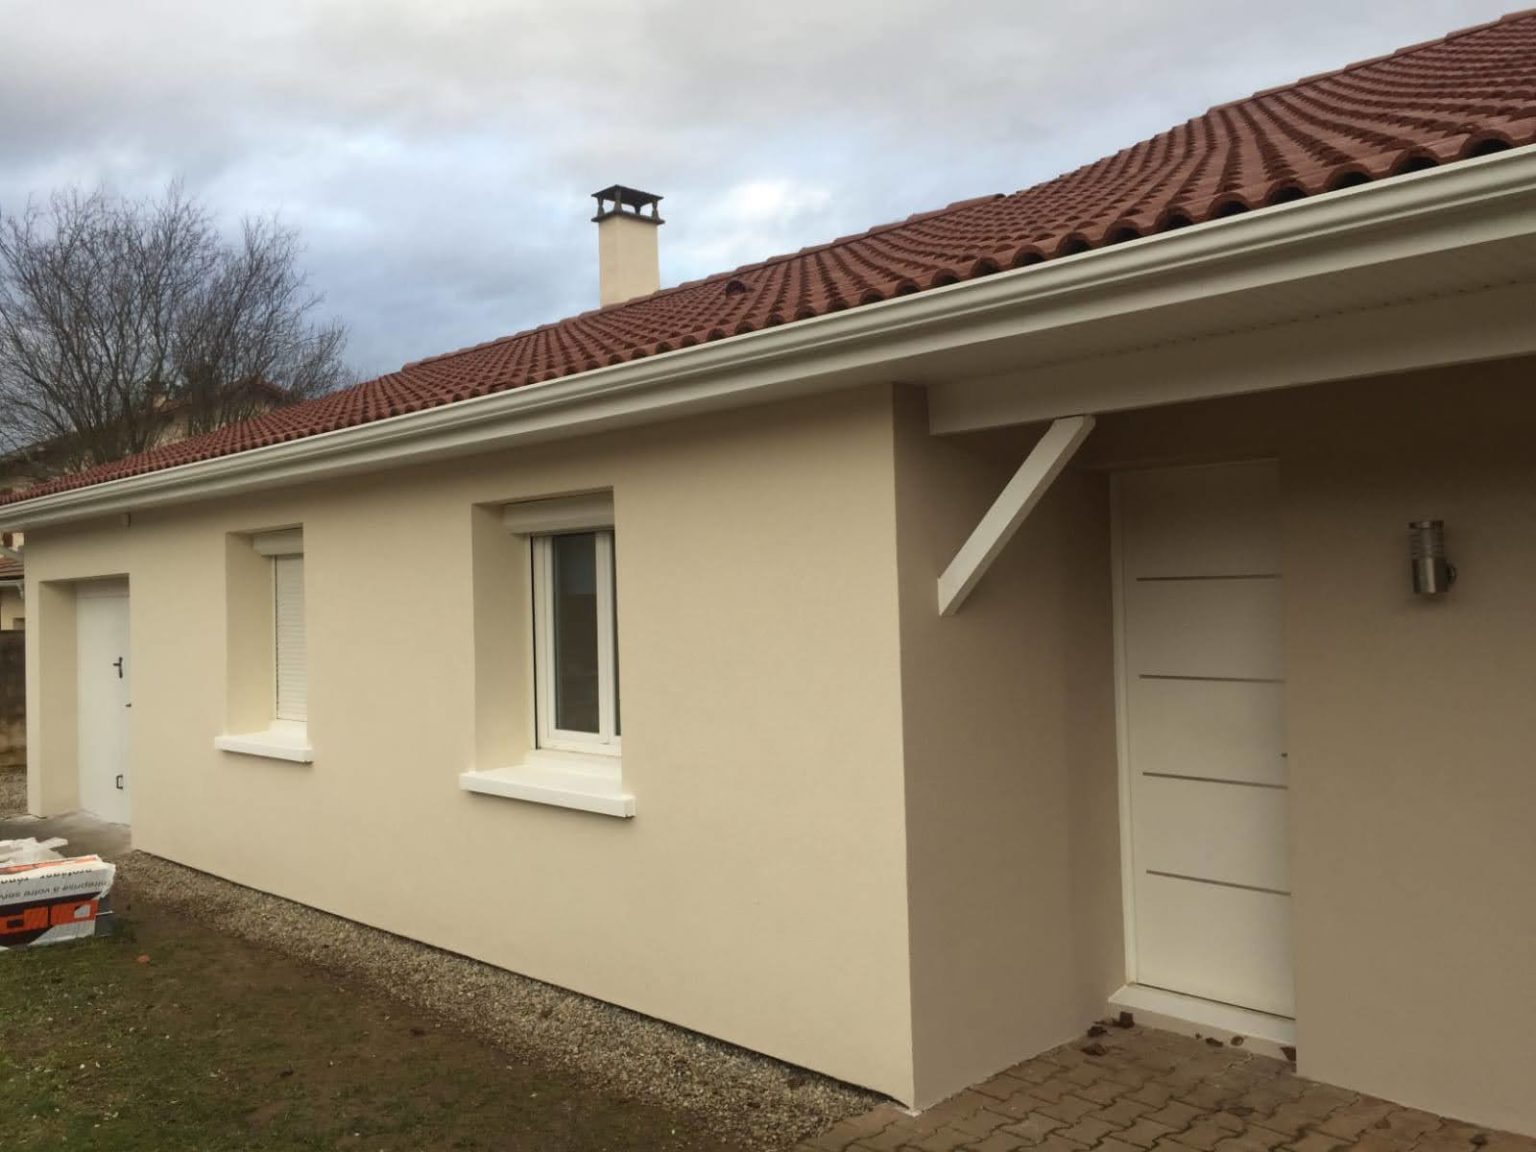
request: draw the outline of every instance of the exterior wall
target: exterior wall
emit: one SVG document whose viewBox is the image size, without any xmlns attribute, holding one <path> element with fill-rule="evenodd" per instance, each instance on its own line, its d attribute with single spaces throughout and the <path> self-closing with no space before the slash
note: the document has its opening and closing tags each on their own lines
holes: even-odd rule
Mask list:
<svg viewBox="0 0 1536 1152">
<path fill-rule="evenodd" d="M 874 388 L 835 396 L 178 510 L 135 514 L 131 523 L 33 532 L 28 542 L 29 603 L 41 604 L 32 632 L 33 811 L 68 808 L 73 798 L 73 606 L 68 581 L 125 572 L 131 580 L 134 846 L 149 852 L 651 1014 L 908 1099 L 912 1085 L 890 390 Z M 517 671 L 528 651 L 527 616 L 510 612 L 528 568 L 488 511 L 502 502 L 611 487 L 615 497 L 624 715 L 624 777 L 639 806 L 631 821 L 462 792 L 455 778 L 467 768 L 502 766 L 528 746 L 532 704 Z M 230 534 L 302 524 L 305 540 L 312 765 L 215 752 L 212 742 L 245 708 L 228 656 L 245 643 L 226 596 L 244 580 L 231 566 Z M 514 651 L 487 652 L 489 634 L 520 629 Z"/>
<path fill-rule="evenodd" d="M 1304 1074 L 1536 1135 L 1536 755 L 1536 451 L 1536 410 L 1528 366 L 1481 380 L 1476 372 L 1373 389 L 1375 403 L 1323 428 L 1286 461 L 1289 573 L 1297 609 L 1289 615 L 1290 705 L 1296 836 L 1298 1029 Z M 1416 600 L 1409 588 L 1406 522 L 1443 517 L 1459 581 L 1440 604 Z"/>
<path fill-rule="evenodd" d="M 1536 461 L 1530 363 L 1501 363 L 1108 416 L 956 617 L 937 616 L 935 580 L 1040 431 L 931 439 L 917 392 L 876 389 L 611 436 L 68 531 L 36 532 L 28 545 L 33 810 L 68 808 L 73 796 L 73 580 L 127 573 L 133 593 L 135 843 L 146 850 L 656 1015 L 925 1104 L 1080 1030 L 1123 980 L 1110 588 L 1108 472 L 1119 467 L 1279 457 L 1282 471 L 1299 1058 L 1301 1073 L 1482 1123 L 1534 1132 L 1536 917 L 1532 915 L 1536 650 Z M 487 509 L 504 501 L 612 486 L 616 500 L 627 778 L 640 803 L 633 823 L 458 792 L 455 774 L 515 757 L 529 743 L 526 672 L 493 637 L 517 629 L 515 554 Z M 230 534 L 302 523 L 306 537 L 313 766 L 216 754 L 210 742 L 243 707 L 231 657 Z M 1462 580 L 1440 604 L 1408 594 L 1406 521 L 1441 516 Z"/>
<path fill-rule="evenodd" d="M 901 646 L 917 1100 L 926 1106 L 999 1069 L 1070 1038 L 1104 1013 L 1106 998 L 1123 983 L 1107 477 L 1069 470 L 1060 479 L 955 617 L 938 617 L 936 578 L 1030 449 L 1035 433 L 947 440 L 929 437 L 921 395 L 902 393 L 896 409 L 898 545 L 901 565 Z"/>
<path fill-rule="evenodd" d="M 1535 711 L 1529 706 L 1536 677 L 1536 400 L 1530 390 L 1532 362 L 1506 362 L 1106 417 L 1079 459 L 1100 467 L 1278 456 L 1281 462 L 1287 628 L 1288 757 L 1291 771 L 1293 904 L 1299 1069 L 1301 1074 L 1489 1125 L 1536 1134 L 1536 995 L 1536 914 L 1531 885 L 1536 873 Z M 1460 581 L 1440 603 L 1418 600 L 1409 588 L 1407 522 L 1442 517 Z"/>
</svg>

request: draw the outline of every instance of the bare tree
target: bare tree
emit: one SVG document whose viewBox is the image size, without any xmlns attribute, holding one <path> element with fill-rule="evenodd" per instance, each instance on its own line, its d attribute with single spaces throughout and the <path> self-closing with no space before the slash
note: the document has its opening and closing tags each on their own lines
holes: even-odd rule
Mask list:
<svg viewBox="0 0 1536 1152">
<path fill-rule="evenodd" d="M 221 238 L 208 212 L 173 183 L 159 199 L 135 202 L 104 192 L 64 191 L 18 215 L 0 218 L 0 449 L 44 444 L 61 467 L 84 467 L 144 450 L 162 440 L 173 417 L 186 434 L 206 431 L 283 403 L 325 393 L 345 381 L 343 327 L 314 319 L 321 302 L 298 265 L 300 246 L 296 233 L 272 219 L 247 220 L 237 244 Z"/>
</svg>

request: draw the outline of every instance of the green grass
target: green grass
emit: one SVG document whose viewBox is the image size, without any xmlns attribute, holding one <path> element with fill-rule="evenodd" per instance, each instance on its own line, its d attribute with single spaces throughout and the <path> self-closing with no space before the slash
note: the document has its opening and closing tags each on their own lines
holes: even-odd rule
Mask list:
<svg viewBox="0 0 1536 1152">
<path fill-rule="evenodd" d="M 456 1033 L 405 1005 L 352 988 L 338 978 L 219 934 L 165 910 L 139 902 L 113 937 L 0 953 L 0 1149 L 135 1152 L 221 1152 L 226 1149 L 532 1150 L 646 1149 L 721 1152 L 709 1133 L 663 1110 L 597 1094 L 571 1076 L 531 1067 L 484 1043 Z"/>
</svg>

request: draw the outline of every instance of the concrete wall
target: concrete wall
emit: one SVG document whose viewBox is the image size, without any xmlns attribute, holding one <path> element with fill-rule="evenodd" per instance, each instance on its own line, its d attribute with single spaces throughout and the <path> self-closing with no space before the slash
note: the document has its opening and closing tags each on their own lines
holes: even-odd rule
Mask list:
<svg viewBox="0 0 1536 1152">
<path fill-rule="evenodd" d="M 121 573 L 130 576 L 134 706 L 131 790 L 137 848 L 574 989 L 909 1099 L 912 1083 L 890 390 L 871 389 L 816 400 L 238 500 L 29 535 L 27 577 L 41 617 L 34 627 L 32 810 L 67 808 L 74 796 L 72 580 Z M 624 714 L 624 777 L 639 806 L 631 821 L 462 792 L 456 781 L 466 768 L 502 766 L 529 744 L 530 698 L 507 667 L 526 658 L 528 618 L 497 610 L 522 595 L 527 554 L 487 539 L 491 505 L 611 486 L 615 499 Z M 213 738 L 248 718 L 229 655 L 245 643 L 228 604 L 247 583 L 231 565 L 230 535 L 296 524 L 305 534 L 312 765 L 215 752 Z M 515 653 L 488 653 L 480 627 L 522 629 Z"/>
<path fill-rule="evenodd" d="M 1297 1029 L 1301 1074 L 1490 1125 L 1536 1133 L 1536 895 L 1536 708 L 1536 406 L 1530 362 L 1506 362 L 1112 416 L 1103 420 L 1079 460 L 1090 467 L 1279 456 L 1284 524 Z M 1423 602 L 1410 593 L 1406 524 L 1418 518 L 1442 518 L 1461 579 L 1442 602 Z"/>
<path fill-rule="evenodd" d="M 37 816 L 70 811 L 78 806 L 76 684 L 76 625 L 74 586 L 64 580 L 41 584 L 34 576 L 29 580 L 28 596 L 32 617 L 26 653 L 28 811 Z M 70 566 L 79 576 L 79 551 L 85 550 L 84 564 L 113 564 L 108 548 L 77 549 L 77 559 Z"/>
<path fill-rule="evenodd" d="M 1011 1063 L 1068 1039 L 1104 1013 L 1106 998 L 1123 983 L 1107 476 L 1071 470 L 1060 479 L 956 617 L 939 618 L 935 580 L 1031 447 L 1038 430 L 950 441 L 929 437 L 920 393 L 900 393 L 896 413 L 898 546 L 901 564 L 901 645 L 917 1099 L 930 1104 Z"/>
</svg>

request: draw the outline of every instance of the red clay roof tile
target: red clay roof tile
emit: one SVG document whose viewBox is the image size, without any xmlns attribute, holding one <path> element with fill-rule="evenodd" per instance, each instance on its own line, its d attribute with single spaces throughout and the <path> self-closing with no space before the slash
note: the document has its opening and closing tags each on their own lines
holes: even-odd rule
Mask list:
<svg viewBox="0 0 1536 1152">
<path fill-rule="evenodd" d="M 1233 101 L 1106 158 L 1020 192 L 959 201 L 947 207 L 479 345 L 406 364 L 401 370 L 324 397 L 5 496 L 5 504 L 306 437 L 837 311 L 1194 223 L 1498 149 L 1536 142 L 1536 8 L 1432 41 Z"/>
</svg>

